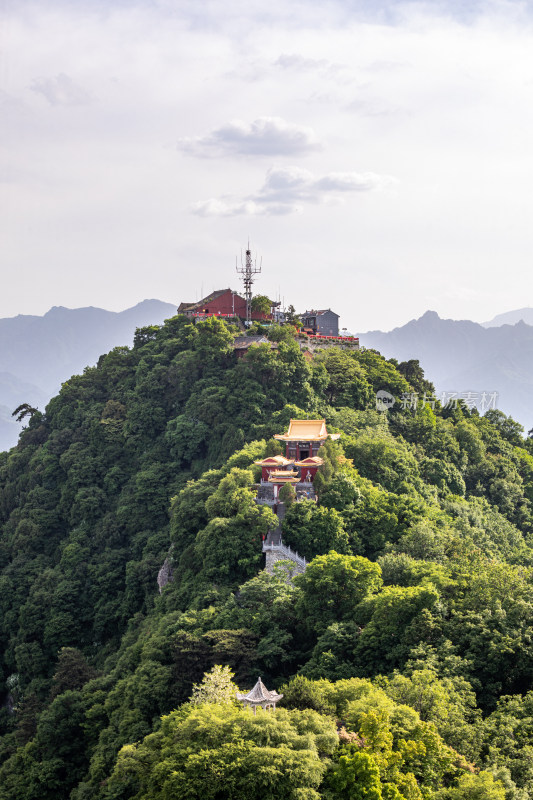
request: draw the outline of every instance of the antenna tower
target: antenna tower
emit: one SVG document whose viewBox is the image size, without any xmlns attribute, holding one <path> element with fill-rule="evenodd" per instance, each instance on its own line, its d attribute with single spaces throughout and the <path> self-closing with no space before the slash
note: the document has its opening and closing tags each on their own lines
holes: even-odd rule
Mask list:
<svg viewBox="0 0 533 800">
<path fill-rule="evenodd" d="M 249 243 L 248 241 L 248 246 L 246 253 L 245 263 L 243 263 L 242 252 L 241 253 L 241 266 L 236 265 L 236 272 L 241 275 L 241 279 L 243 283 L 246 303 L 246 319 L 248 326 L 251 322 L 251 312 L 252 290 L 252 286 L 254 282 L 254 275 L 261 273 L 262 259 L 260 263 L 259 268 L 257 268 L 257 259 L 253 262 Z"/>
</svg>

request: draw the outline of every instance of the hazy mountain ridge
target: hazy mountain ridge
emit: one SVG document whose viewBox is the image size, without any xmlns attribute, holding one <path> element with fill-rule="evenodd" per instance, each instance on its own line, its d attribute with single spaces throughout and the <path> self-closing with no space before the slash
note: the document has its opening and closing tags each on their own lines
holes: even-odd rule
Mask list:
<svg viewBox="0 0 533 800">
<path fill-rule="evenodd" d="M 527 306 L 526 308 L 518 309 L 496 315 L 492 320 L 482 323 L 483 327 L 494 327 L 506 324 L 514 325 L 522 320 L 529 325 L 533 325 L 533 308 Z"/>
<path fill-rule="evenodd" d="M 512 416 L 528 430 L 533 424 L 533 412 L 531 399 L 533 395 L 533 326 L 521 321 L 511 325 L 507 324 L 489 327 L 466 320 L 442 320 L 435 311 L 428 311 L 423 316 L 389 332 L 375 331 L 360 334 L 360 341 L 363 346 L 378 349 L 383 355 L 401 360 L 418 359 L 423 367 L 427 376 L 435 385 L 437 392 L 482 393 L 498 392 L 498 408 Z"/>
<path fill-rule="evenodd" d="M 93 307 L 71 309 L 55 306 L 42 316 L 26 315 L 0 319 L 0 405 L 5 408 L 0 415 L 0 450 L 8 449 L 16 443 L 20 427 L 11 420 L 11 411 L 23 401 L 42 408 L 59 389 L 61 384 L 73 374 L 80 373 L 86 366 L 95 364 L 100 355 L 117 346 L 131 345 L 135 328 L 151 324 L 159 324 L 176 313 L 177 305 L 156 300 L 146 300 L 119 313 Z"/>
</svg>

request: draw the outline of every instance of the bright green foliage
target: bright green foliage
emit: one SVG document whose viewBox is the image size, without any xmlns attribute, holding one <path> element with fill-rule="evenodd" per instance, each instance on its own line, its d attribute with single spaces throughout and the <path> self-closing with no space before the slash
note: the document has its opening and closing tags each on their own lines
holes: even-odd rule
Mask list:
<svg viewBox="0 0 533 800">
<path fill-rule="evenodd" d="M 195 704 L 204 703 L 230 703 L 235 702 L 235 694 L 238 688 L 233 681 L 234 674 L 228 666 L 215 665 L 212 670 L 204 675 L 202 682 L 193 686 L 193 692 L 191 698 L 191 702 Z"/>
<path fill-rule="evenodd" d="M 417 798 L 432 797 L 432 790 L 438 789 L 444 781 L 448 783 L 455 780 L 468 765 L 458 754 L 444 743 L 433 725 L 422 721 L 414 709 L 396 703 L 368 680 L 354 679 L 332 682 L 325 680 L 311 681 L 298 677 L 280 689 L 284 694 L 284 703 L 290 706 L 317 708 L 322 713 L 331 713 L 342 719 L 343 727 L 340 731 L 341 746 L 337 753 L 337 759 L 326 778 L 325 784 L 333 797 L 366 797 L 365 791 L 371 796 L 387 798 Z"/>
<path fill-rule="evenodd" d="M 529 692 L 523 696 L 505 696 L 500 699 L 496 708 L 486 719 L 484 723 L 484 748 L 487 762 L 493 769 L 505 767 L 509 770 L 512 779 L 518 786 L 526 788 L 528 798 L 533 790 L 533 746 L 532 742 L 533 728 L 533 693 Z"/>
<path fill-rule="evenodd" d="M 229 800 L 255 799 L 280 800 L 287 798 L 319 798 L 316 792 L 326 768 L 323 758 L 333 752 L 338 741 L 333 721 L 321 717 L 313 711 L 296 711 L 258 712 L 255 717 L 251 711 L 224 705 L 204 705 L 191 708 L 185 707 L 163 719 L 161 729 L 137 746 L 126 746 L 120 753 L 110 786 L 118 788 L 128 784 L 139 799 L 190 798 L 218 800 L 222 795 Z"/>
<path fill-rule="evenodd" d="M 521 446 L 523 443 L 523 438 L 524 430 L 523 426 L 511 418 L 506 416 L 501 410 L 495 409 L 491 409 L 485 413 L 485 419 L 489 421 L 500 432 L 501 436 L 515 446 Z"/>
<path fill-rule="evenodd" d="M 348 440 L 345 447 L 346 455 L 353 460 L 361 474 L 391 491 L 403 493 L 412 491 L 411 487 L 420 485 L 418 461 L 405 443 L 391 436 L 386 437 L 374 430 L 353 439 Z"/>
<path fill-rule="evenodd" d="M 402 588 L 398 587 L 385 587 L 381 593 L 366 598 L 356 610 L 355 619 L 363 628 L 357 643 L 356 657 L 364 673 L 370 675 L 381 672 L 387 672 L 401 664 L 412 646 L 427 636 L 430 619 L 427 613 L 433 610 L 439 599 L 439 595 L 432 585 Z"/>
<path fill-rule="evenodd" d="M 362 350 L 355 353 L 357 360 L 361 366 L 365 369 L 367 381 L 370 383 L 375 394 L 378 390 L 383 389 L 398 397 L 410 390 L 409 383 L 398 370 L 393 362 L 388 361 L 375 351 L 371 350 Z"/>
<path fill-rule="evenodd" d="M 348 503 L 341 512 L 353 552 L 374 558 L 381 552 L 387 543 L 395 543 L 408 528 L 423 516 L 426 511 L 425 503 L 419 498 L 387 492 L 375 487 L 368 481 L 364 481 L 356 475 L 352 479 L 358 488 L 359 496 L 353 498 L 358 502 Z M 329 504 L 331 496 L 328 490 L 323 497 L 324 504 Z M 335 478 L 330 485 L 335 491 Z"/>
<path fill-rule="evenodd" d="M 348 800 L 383 800 L 382 785 L 378 768 L 372 756 L 363 752 L 355 752 L 348 755 L 342 755 L 328 777 L 328 784 L 331 789 L 333 797 L 344 798 Z"/>
<path fill-rule="evenodd" d="M 476 698 L 471 686 L 462 678 L 458 676 L 450 677 L 446 676 L 440 677 L 434 669 L 416 669 L 408 676 L 396 672 L 391 680 L 383 679 L 382 688 L 395 702 L 409 706 L 417 711 L 423 721 L 429 721 L 434 723 L 445 742 L 472 760 L 478 760 L 482 736 L 480 712 L 476 707 Z"/>
<path fill-rule="evenodd" d="M 436 800 L 505 800 L 506 794 L 503 786 L 499 781 L 495 781 L 493 775 L 488 772 L 482 772 L 478 775 L 465 774 L 461 776 L 456 786 L 439 791 L 436 796 Z"/>
<path fill-rule="evenodd" d="M 327 383 L 324 390 L 326 401 L 333 406 L 347 406 L 357 409 L 362 409 L 368 406 L 372 398 L 372 388 L 365 374 L 365 370 L 360 364 L 356 355 L 352 352 L 335 349 L 328 349 L 319 354 L 315 360 L 316 366 L 323 365 L 327 374 Z"/>
</svg>

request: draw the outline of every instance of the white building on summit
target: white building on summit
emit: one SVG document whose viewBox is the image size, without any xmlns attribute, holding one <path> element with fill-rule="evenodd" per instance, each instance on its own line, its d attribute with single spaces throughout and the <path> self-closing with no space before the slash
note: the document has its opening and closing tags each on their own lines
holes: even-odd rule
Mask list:
<svg viewBox="0 0 533 800">
<path fill-rule="evenodd" d="M 279 694 L 274 691 L 269 691 L 262 682 L 260 676 L 255 686 L 246 694 L 236 693 L 236 699 L 243 703 L 244 707 L 252 707 L 255 715 L 257 707 L 260 707 L 264 710 L 271 708 L 275 708 L 278 701 L 282 699 L 283 695 Z"/>
</svg>

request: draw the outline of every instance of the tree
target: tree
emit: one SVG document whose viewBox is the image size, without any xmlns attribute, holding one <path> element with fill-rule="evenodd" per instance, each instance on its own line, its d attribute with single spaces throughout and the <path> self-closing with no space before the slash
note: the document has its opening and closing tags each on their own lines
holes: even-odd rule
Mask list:
<svg viewBox="0 0 533 800">
<path fill-rule="evenodd" d="M 489 772 L 483 771 L 478 774 L 466 774 L 461 776 L 454 787 L 443 789 L 435 795 L 436 800 L 505 800 L 506 794 L 503 786 L 499 781 L 495 781 L 493 775 Z"/>
<path fill-rule="evenodd" d="M 272 306 L 272 302 L 267 296 L 263 295 L 256 295 L 252 298 L 251 305 L 251 309 L 253 313 L 260 313 L 266 316 L 270 314 Z"/>
<path fill-rule="evenodd" d="M 361 492 L 352 478 L 345 474 L 341 473 L 333 475 L 327 487 L 320 497 L 320 503 L 324 506 L 335 509 L 341 513 L 349 506 L 356 506 L 361 500 Z"/>
<path fill-rule="evenodd" d="M 500 409 L 489 409 L 484 416 L 490 423 L 496 427 L 502 436 L 513 445 L 518 446 L 523 445 L 524 439 L 524 427 L 510 416 L 506 416 Z"/>
<path fill-rule="evenodd" d="M 379 769 L 371 755 L 364 752 L 354 752 L 348 755 L 342 755 L 337 763 L 327 777 L 327 785 L 331 788 L 333 797 L 343 800 L 382 800 L 383 796 Z"/>
<path fill-rule="evenodd" d="M 434 669 L 425 668 L 413 670 L 409 677 L 396 671 L 390 680 L 383 679 L 382 684 L 384 690 L 396 703 L 408 705 L 416 710 L 423 721 L 433 722 L 446 743 L 473 760 L 478 760 L 482 733 L 481 726 L 481 713 L 476 707 L 476 698 L 470 684 L 461 677 L 439 677 Z"/>
<path fill-rule="evenodd" d="M 372 395 L 372 388 L 367 378 L 364 367 L 358 361 L 356 355 L 351 352 L 332 348 L 318 354 L 315 358 L 316 365 L 322 364 L 326 370 L 328 378 L 325 388 L 326 399 L 330 405 L 337 407 L 341 406 L 359 409 L 365 408 L 370 402 Z"/>
<path fill-rule="evenodd" d="M 333 753 L 338 743 L 334 720 L 320 716 L 314 711 L 289 711 L 278 708 L 275 713 L 259 712 L 255 716 L 248 710 L 226 704 L 211 705 L 191 703 L 163 718 L 158 732 L 136 745 L 128 745 L 122 748 L 109 784 L 110 796 L 116 797 L 125 785 L 129 788 L 128 796 L 134 793 L 150 800 L 163 800 L 170 797 L 180 800 L 243 800 L 279 800 L 286 798 L 319 800 L 317 791 L 326 769 L 325 759 Z"/>
<path fill-rule="evenodd" d="M 365 597 L 378 591 L 382 585 L 381 571 L 378 565 L 360 556 L 348 556 L 333 552 L 317 557 L 308 564 L 305 573 L 296 577 L 295 582 L 301 593 L 296 607 L 301 619 L 318 632 L 325 630 L 331 622 L 353 619 L 354 609 Z"/>
<path fill-rule="evenodd" d="M 336 509 L 319 506 L 311 500 L 290 504 L 283 522 L 283 528 L 284 540 L 300 554 L 308 559 L 312 559 L 317 555 L 326 553 L 332 550 L 346 554 L 350 552 L 348 536 L 344 528 L 342 516 Z"/>
<path fill-rule="evenodd" d="M 228 666 L 222 666 L 217 664 L 209 672 L 205 673 L 201 683 L 193 685 L 193 691 L 191 697 L 191 702 L 195 704 L 204 703 L 219 703 L 226 704 L 235 702 L 235 694 L 239 689 L 233 681 L 234 673 Z"/>
<path fill-rule="evenodd" d="M 287 509 L 292 506 L 296 499 L 296 492 L 292 484 L 285 484 L 281 489 L 279 493 L 279 497 L 280 501 L 284 503 Z"/>
<path fill-rule="evenodd" d="M 429 381 L 425 379 L 424 372 L 420 364 L 419 360 L 412 359 L 398 364 L 398 371 L 407 379 L 414 390 L 422 395 L 425 393 L 429 396 L 433 395 L 435 391 L 434 385 Z"/>
<path fill-rule="evenodd" d="M 432 585 L 411 587 L 385 587 L 378 595 L 369 595 L 355 611 L 355 621 L 364 628 L 357 641 L 355 657 L 365 674 L 383 673 L 401 665 L 406 658 L 411 647 L 429 634 L 423 625 L 431 623 L 427 616 L 439 601 L 439 594 Z"/>
<path fill-rule="evenodd" d="M 302 325 L 300 317 L 296 314 L 296 310 L 294 306 L 290 304 L 285 315 L 285 319 L 288 324 L 297 327 Z"/>
<path fill-rule="evenodd" d="M 402 440 L 382 431 L 372 430 L 346 440 L 345 449 L 347 456 L 354 460 L 358 470 L 362 475 L 390 490 L 396 492 L 407 492 L 409 486 L 420 487 L 419 466 L 413 451 L 413 447 Z"/>
<path fill-rule="evenodd" d="M 29 403 L 23 403 L 16 408 L 12 413 L 12 416 L 16 417 L 16 421 L 19 422 L 23 421 L 26 416 L 30 417 L 30 421 L 35 414 L 39 413 L 37 408 L 32 407 Z"/>
<path fill-rule="evenodd" d="M 98 673 L 87 662 L 81 652 L 75 648 L 69 647 L 62 647 L 59 653 L 58 661 L 52 681 L 51 696 L 53 699 L 65 691 L 81 689 L 85 683 L 95 677 Z"/>
</svg>

